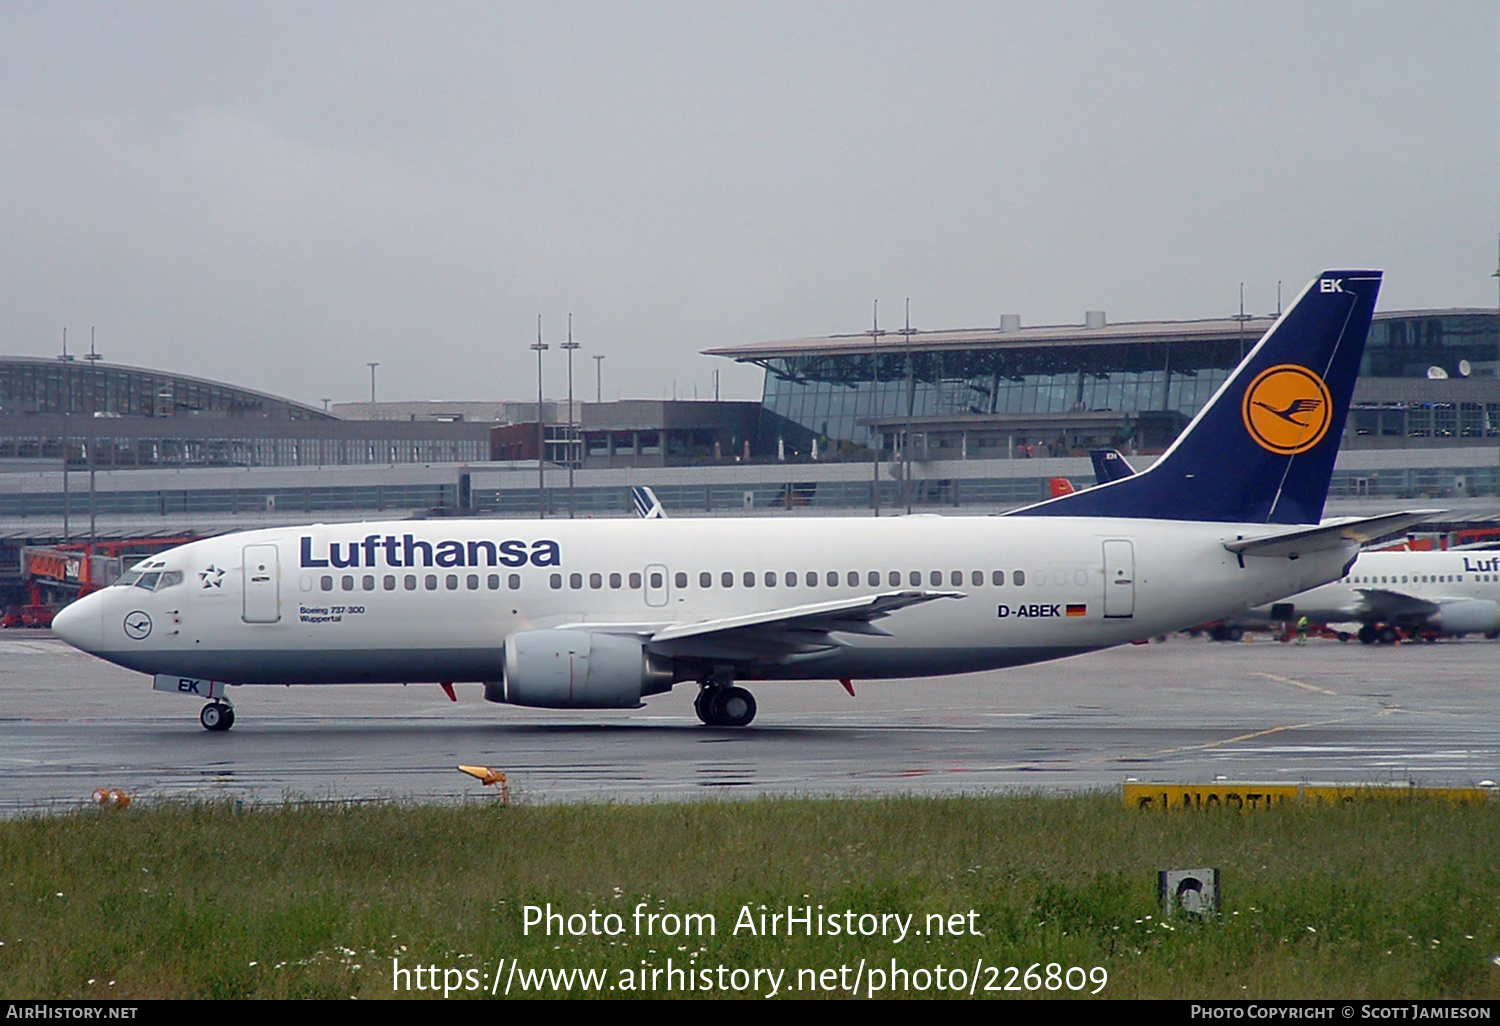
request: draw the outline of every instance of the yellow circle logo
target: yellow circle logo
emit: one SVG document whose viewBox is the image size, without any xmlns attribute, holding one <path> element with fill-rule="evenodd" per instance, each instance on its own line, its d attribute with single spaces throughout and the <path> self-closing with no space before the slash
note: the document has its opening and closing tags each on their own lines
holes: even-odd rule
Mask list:
<svg viewBox="0 0 1500 1026">
<path fill-rule="evenodd" d="M 1323 380 L 1311 370 L 1295 364 L 1281 364 L 1262 371 L 1245 391 L 1242 410 L 1244 423 L 1252 438 L 1266 450 L 1282 455 L 1295 455 L 1313 448 L 1324 438 L 1332 418 L 1331 396 Z"/>
</svg>

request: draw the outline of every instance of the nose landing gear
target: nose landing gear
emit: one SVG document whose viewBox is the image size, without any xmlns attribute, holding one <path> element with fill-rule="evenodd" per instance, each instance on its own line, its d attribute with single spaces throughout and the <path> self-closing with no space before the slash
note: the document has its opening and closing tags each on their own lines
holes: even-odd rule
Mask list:
<svg viewBox="0 0 1500 1026">
<path fill-rule="evenodd" d="M 229 730 L 233 725 L 235 717 L 233 707 L 226 702 L 214 701 L 204 706 L 200 713 L 200 723 L 207 730 L 213 732 L 220 732 Z"/>
</svg>

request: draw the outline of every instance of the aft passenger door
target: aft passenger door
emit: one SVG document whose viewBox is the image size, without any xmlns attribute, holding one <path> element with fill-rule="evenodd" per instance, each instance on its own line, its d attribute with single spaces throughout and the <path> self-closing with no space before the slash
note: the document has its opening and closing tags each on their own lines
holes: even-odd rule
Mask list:
<svg viewBox="0 0 1500 1026">
<path fill-rule="evenodd" d="M 1134 572 L 1133 543 L 1127 540 L 1111 540 L 1103 542 L 1103 551 L 1105 576 L 1104 613 L 1105 618 L 1132 618 L 1134 610 Z"/>
<path fill-rule="evenodd" d="M 277 545 L 248 545 L 243 548 L 243 620 L 248 623 L 276 623 L 280 620 L 279 601 L 279 557 Z"/>
</svg>

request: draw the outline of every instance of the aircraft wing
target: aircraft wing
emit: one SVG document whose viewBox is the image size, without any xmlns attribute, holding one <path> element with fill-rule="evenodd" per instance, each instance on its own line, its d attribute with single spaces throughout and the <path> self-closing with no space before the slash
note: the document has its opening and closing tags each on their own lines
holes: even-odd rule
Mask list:
<svg viewBox="0 0 1500 1026">
<path fill-rule="evenodd" d="M 647 639 L 653 650 L 680 655 L 704 655 L 729 661 L 794 655 L 833 648 L 843 644 L 831 636 L 838 633 L 885 636 L 889 634 L 873 622 L 899 610 L 939 599 L 966 597 L 958 592 L 904 591 L 778 609 L 731 617 L 671 625 L 652 632 Z"/>
<path fill-rule="evenodd" d="M 1247 555 L 1294 558 L 1301 555 L 1336 547 L 1351 541 L 1365 544 L 1430 518 L 1442 512 L 1438 510 L 1416 510 L 1364 518 L 1340 519 L 1309 528 L 1301 528 L 1260 537 L 1224 542 L 1224 548 L 1241 556 Z"/>
<path fill-rule="evenodd" d="M 1361 598 L 1360 605 L 1361 619 L 1395 622 L 1401 621 L 1424 620 L 1437 614 L 1442 607 L 1437 603 L 1392 590 L 1380 588 L 1355 588 Z"/>
</svg>

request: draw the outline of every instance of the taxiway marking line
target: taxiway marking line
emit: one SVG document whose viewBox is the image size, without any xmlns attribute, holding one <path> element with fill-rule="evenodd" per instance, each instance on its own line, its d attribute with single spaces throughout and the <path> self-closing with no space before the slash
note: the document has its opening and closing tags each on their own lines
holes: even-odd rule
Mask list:
<svg viewBox="0 0 1500 1026">
<path fill-rule="evenodd" d="M 1252 675 L 1279 682 L 1289 684 L 1307 691 L 1337 697 L 1339 693 L 1291 678 L 1258 671 Z"/>
</svg>

